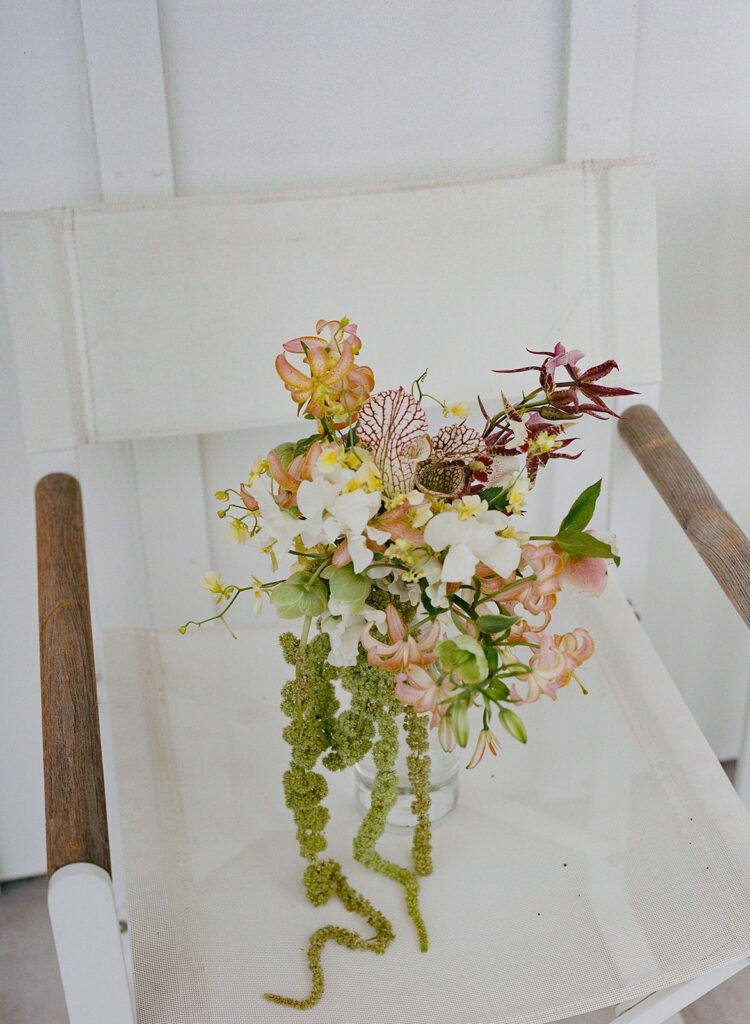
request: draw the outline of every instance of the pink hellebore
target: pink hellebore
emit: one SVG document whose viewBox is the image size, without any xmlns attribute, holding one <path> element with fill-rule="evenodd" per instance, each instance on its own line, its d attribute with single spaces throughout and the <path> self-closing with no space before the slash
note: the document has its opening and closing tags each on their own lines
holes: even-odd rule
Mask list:
<svg viewBox="0 0 750 1024">
<path fill-rule="evenodd" d="M 477 744 L 471 759 L 466 767 L 469 769 L 476 767 L 481 761 L 486 749 L 489 748 L 491 754 L 496 755 L 500 748 L 500 744 L 496 736 L 488 729 L 483 729 L 479 734 Z"/>
<path fill-rule="evenodd" d="M 432 650 L 440 637 L 440 624 L 436 621 L 418 638 L 413 635 L 407 635 L 406 627 L 401 616 L 393 604 L 389 604 L 386 610 L 386 625 L 391 644 L 389 645 L 377 640 L 371 636 L 372 622 L 368 623 L 361 636 L 361 642 L 366 651 L 369 665 L 400 673 L 410 666 L 418 666 L 422 668 L 438 660 L 438 656 Z"/>
<path fill-rule="evenodd" d="M 564 589 L 597 597 L 604 592 L 607 582 L 607 562 L 606 558 L 590 557 L 576 557 L 566 556 L 560 579 Z M 616 540 L 613 533 L 608 532 L 586 531 L 597 539 L 609 544 L 615 554 L 616 552 Z"/>
</svg>

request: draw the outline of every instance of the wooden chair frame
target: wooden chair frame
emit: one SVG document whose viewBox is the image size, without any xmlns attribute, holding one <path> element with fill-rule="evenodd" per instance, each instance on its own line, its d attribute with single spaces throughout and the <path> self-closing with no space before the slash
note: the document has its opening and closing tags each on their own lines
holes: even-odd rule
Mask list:
<svg viewBox="0 0 750 1024">
<path fill-rule="evenodd" d="M 59 473 L 45 476 L 36 487 L 40 640 L 49 905 L 68 1008 L 73 1024 L 104 1019 L 118 1024 L 135 1020 L 111 883 L 111 872 L 80 488 L 74 477 Z M 750 627 L 750 543 L 656 413 L 644 404 L 629 407 L 619 422 L 619 432 L 746 624 Z M 741 960 L 686 983 L 616 1009 L 619 1024 L 659 1024 L 748 964 Z"/>
</svg>

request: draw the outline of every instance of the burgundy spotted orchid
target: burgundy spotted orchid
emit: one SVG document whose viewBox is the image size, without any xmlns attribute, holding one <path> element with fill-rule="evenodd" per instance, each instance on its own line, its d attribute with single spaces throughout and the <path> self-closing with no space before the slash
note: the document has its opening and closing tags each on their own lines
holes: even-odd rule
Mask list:
<svg viewBox="0 0 750 1024">
<path fill-rule="evenodd" d="M 507 370 L 495 370 L 496 373 L 513 373 L 536 369 L 539 373 L 540 388 L 545 394 L 550 418 L 574 418 L 586 413 L 601 419 L 617 414 L 603 400 L 633 394 L 631 390 L 618 387 L 605 386 L 597 383 L 619 367 L 615 360 L 607 360 L 583 371 L 577 366 L 584 354 L 578 350 L 567 351 L 561 343 L 557 343 L 553 352 L 528 350 L 532 354 L 543 355 L 547 357 L 539 366 L 533 365 Z M 565 369 L 570 380 L 559 383 L 555 379 L 557 369 Z M 579 394 L 589 400 L 581 402 Z"/>
</svg>

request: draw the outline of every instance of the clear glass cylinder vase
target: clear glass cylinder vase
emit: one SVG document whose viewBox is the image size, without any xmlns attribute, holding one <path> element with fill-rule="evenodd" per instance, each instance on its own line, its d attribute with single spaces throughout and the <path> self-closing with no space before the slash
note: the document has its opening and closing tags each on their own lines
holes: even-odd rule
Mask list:
<svg viewBox="0 0 750 1024">
<path fill-rule="evenodd" d="M 433 826 L 445 820 L 455 807 L 458 799 L 460 753 L 458 747 L 447 754 L 439 744 L 436 728 L 429 731 L 430 779 L 429 790 L 431 799 L 429 817 Z M 399 736 L 399 749 L 395 767 L 397 775 L 397 799 L 386 820 L 386 832 L 405 832 L 413 829 L 417 821 L 411 807 L 415 794 L 408 775 L 406 759 L 410 752 L 403 733 Z M 363 812 L 369 811 L 376 774 L 376 770 L 372 754 L 368 754 L 354 766 L 355 790 L 358 803 Z"/>
</svg>

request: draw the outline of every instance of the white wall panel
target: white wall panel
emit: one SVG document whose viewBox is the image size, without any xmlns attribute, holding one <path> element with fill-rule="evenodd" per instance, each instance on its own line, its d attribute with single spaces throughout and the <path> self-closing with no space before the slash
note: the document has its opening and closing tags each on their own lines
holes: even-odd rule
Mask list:
<svg viewBox="0 0 750 1024">
<path fill-rule="evenodd" d="M 560 0 L 471 0 L 413 0 L 393 3 L 386 0 L 253 0 L 252 4 L 229 0 L 201 3 L 164 0 L 160 6 L 177 194 L 249 189 L 264 194 L 290 190 L 410 184 L 471 178 L 558 162 L 563 61 L 562 33 L 564 5 Z"/>
<path fill-rule="evenodd" d="M 38 464 L 27 458 L 11 346 L 5 287 L 0 287 L 0 411 L 2 415 L 0 518 L 4 588 L 0 601 L 0 697 L 4 711 L 0 718 L 0 880 L 44 872 L 45 857 L 33 493 Z M 0 210 L 9 211 L 99 200 L 100 194 L 78 5 L 67 0 L 15 0 L 0 4 Z M 44 470 L 69 469 L 68 455 L 45 462 Z M 50 312 L 39 303 L 38 316 L 43 322 Z"/>
<path fill-rule="evenodd" d="M 750 420 L 750 228 L 748 180 L 750 161 L 750 61 L 750 5 L 743 0 L 641 0 L 638 74 L 634 120 L 635 149 L 656 154 L 662 338 L 664 361 L 661 414 L 741 526 L 750 534 L 750 475 L 747 454 Z M 655 521 L 651 550 L 652 598 L 646 619 L 670 669 L 717 753 L 734 757 L 739 746 L 750 667 L 750 635 L 672 523 L 660 516 Z M 668 593 L 686 596 L 681 600 L 667 600 Z"/>
<path fill-rule="evenodd" d="M 2 156 L 2 173 L 0 177 L 0 210 L 36 209 L 65 203 L 95 201 L 100 197 L 98 168 L 96 163 L 84 49 L 78 6 L 70 0 L 9 0 L 0 5 L 0 74 L 4 83 L 0 95 L 0 152 Z"/>
</svg>

